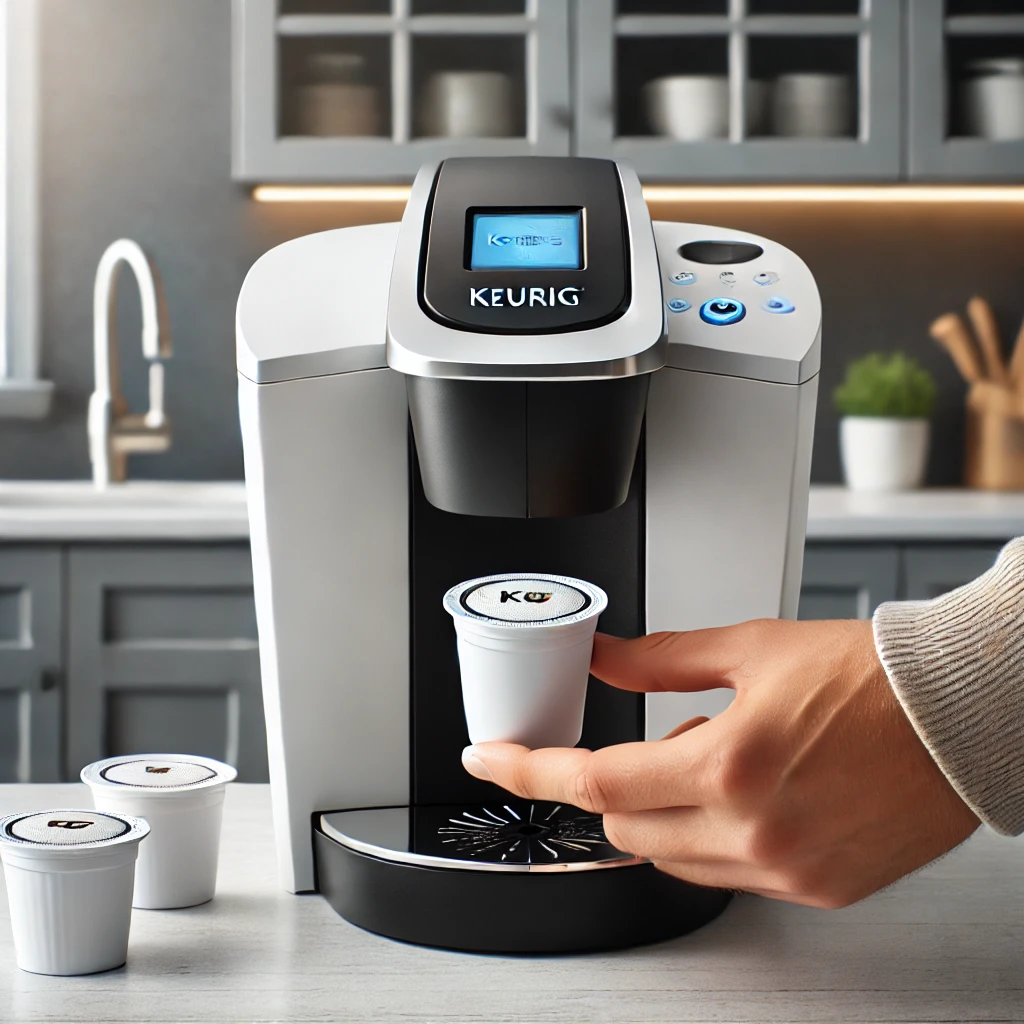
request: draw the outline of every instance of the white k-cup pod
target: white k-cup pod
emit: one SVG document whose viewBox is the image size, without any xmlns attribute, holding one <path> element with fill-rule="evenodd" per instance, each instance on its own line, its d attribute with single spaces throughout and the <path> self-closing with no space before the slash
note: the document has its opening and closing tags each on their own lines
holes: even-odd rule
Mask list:
<svg viewBox="0 0 1024 1024">
<path fill-rule="evenodd" d="M 578 579 L 548 574 L 527 573 L 498 575 L 471 580 L 450 589 L 444 596 L 444 608 L 452 615 L 456 631 L 465 713 L 471 742 L 508 741 L 529 747 L 574 746 L 581 736 L 594 633 L 599 615 L 607 607 L 607 596 L 602 589 Z"/>
<path fill-rule="evenodd" d="M 0 821 L 0 850 L 8 895 L 17 965 L 24 971 L 49 975 L 80 975 L 113 969 L 126 963 L 135 867 L 140 842 L 150 831 L 147 822 L 135 816 L 75 809 L 58 809 L 9 815 Z"/>
<path fill-rule="evenodd" d="M 236 769 L 219 761 L 194 755 L 151 754 L 115 757 L 90 764 L 81 771 L 81 779 L 90 787 L 97 810 L 140 815 L 149 822 L 152 833 L 140 852 L 135 879 L 133 906 L 142 909 L 171 909 L 199 905 L 213 899 L 216 883 L 222 813 L 226 785 L 236 778 Z"/>
</svg>

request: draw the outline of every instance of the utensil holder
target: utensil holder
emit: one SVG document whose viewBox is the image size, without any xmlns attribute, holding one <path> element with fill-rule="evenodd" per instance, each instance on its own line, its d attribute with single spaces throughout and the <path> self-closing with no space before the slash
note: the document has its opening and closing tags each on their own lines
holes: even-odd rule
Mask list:
<svg viewBox="0 0 1024 1024">
<path fill-rule="evenodd" d="M 971 488 L 995 491 L 1013 491 L 1024 490 L 1024 418 L 989 409 L 978 409 L 968 403 L 966 413 L 965 484 Z"/>
</svg>

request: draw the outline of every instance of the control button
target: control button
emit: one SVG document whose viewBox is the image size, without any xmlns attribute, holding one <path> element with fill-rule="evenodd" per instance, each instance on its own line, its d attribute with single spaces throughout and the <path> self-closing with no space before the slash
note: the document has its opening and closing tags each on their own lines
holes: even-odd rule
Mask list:
<svg viewBox="0 0 1024 1024">
<path fill-rule="evenodd" d="M 778 274 L 771 272 L 761 272 L 754 275 L 753 279 L 754 283 L 760 286 L 769 286 L 775 283 L 779 280 Z"/>
<path fill-rule="evenodd" d="M 700 317 L 707 323 L 718 326 L 733 324 L 743 319 L 746 311 L 743 303 L 738 300 L 730 298 L 714 298 L 705 302 L 700 309 Z"/>
<path fill-rule="evenodd" d="M 670 281 L 674 284 L 683 286 L 692 284 L 697 280 L 697 276 L 694 272 L 686 271 L 680 271 L 670 276 Z"/>
<path fill-rule="evenodd" d="M 671 312 L 676 313 L 683 312 L 691 308 L 691 304 L 686 300 L 679 298 L 673 298 L 667 301 L 668 308 Z"/>
<path fill-rule="evenodd" d="M 791 313 L 795 310 L 795 306 L 786 298 L 778 296 L 772 296 L 763 304 L 762 309 L 770 313 L 781 314 Z"/>
<path fill-rule="evenodd" d="M 719 276 L 721 283 L 727 286 L 733 286 L 736 282 L 736 276 L 734 272 L 730 271 L 722 271 Z"/>
<path fill-rule="evenodd" d="M 700 240 L 684 244 L 678 251 L 683 258 L 693 263 L 716 265 L 730 265 L 748 262 L 762 255 L 764 249 L 753 243 L 736 240 Z"/>
</svg>

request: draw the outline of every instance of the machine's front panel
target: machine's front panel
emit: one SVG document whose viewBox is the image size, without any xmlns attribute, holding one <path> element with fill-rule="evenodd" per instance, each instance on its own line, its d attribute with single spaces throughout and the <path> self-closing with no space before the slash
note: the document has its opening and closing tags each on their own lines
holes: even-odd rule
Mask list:
<svg viewBox="0 0 1024 1024">
<path fill-rule="evenodd" d="M 611 511 L 583 517 L 535 519 L 496 518 L 455 514 L 439 510 L 426 500 L 415 451 L 410 447 L 410 480 L 411 738 L 412 796 L 415 804 L 465 804 L 468 811 L 503 792 L 470 776 L 461 766 L 461 751 L 469 742 L 462 701 L 455 632 L 441 602 L 446 590 L 462 581 L 501 571 L 541 571 L 580 578 L 598 585 L 609 594 L 609 605 L 597 628 L 618 636 L 636 636 L 644 634 L 644 463 L 641 443 L 626 502 Z M 592 678 L 588 691 L 582 745 L 590 748 L 643 739 L 643 697 L 614 689 Z"/>
</svg>

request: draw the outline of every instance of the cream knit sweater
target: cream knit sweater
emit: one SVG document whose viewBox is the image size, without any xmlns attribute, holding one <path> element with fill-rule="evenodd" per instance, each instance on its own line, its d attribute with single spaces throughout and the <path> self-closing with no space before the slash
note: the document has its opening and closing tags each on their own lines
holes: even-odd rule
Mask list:
<svg viewBox="0 0 1024 1024">
<path fill-rule="evenodd" d="M 1018 538 L 1003 549 L 993 568 L 972 583 L 930 601 L 882 603 L 873 618 L 875 645 L 893 689 L 922 741 L 957 792 L 980 819 L 1002 834 L 1018 835 L 1024 832 L 1024 538 Z"/>
</svg>

